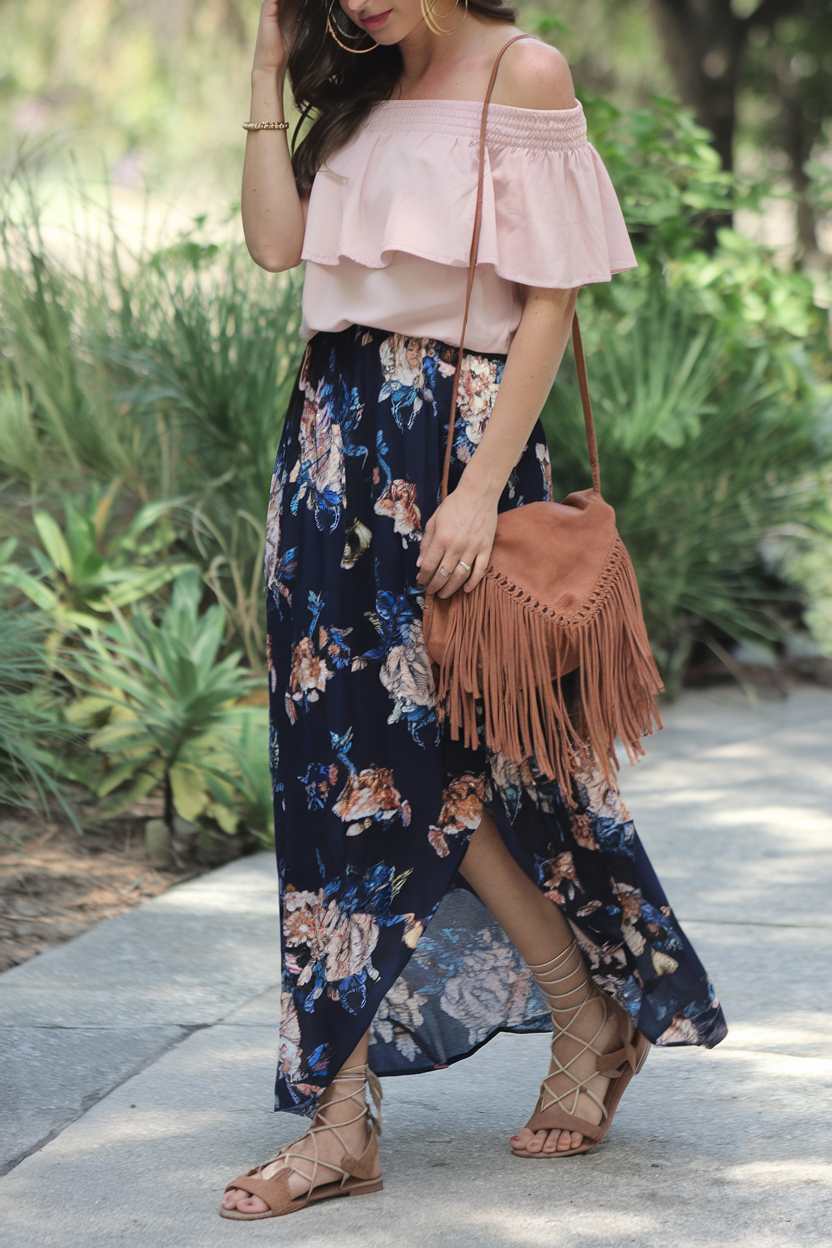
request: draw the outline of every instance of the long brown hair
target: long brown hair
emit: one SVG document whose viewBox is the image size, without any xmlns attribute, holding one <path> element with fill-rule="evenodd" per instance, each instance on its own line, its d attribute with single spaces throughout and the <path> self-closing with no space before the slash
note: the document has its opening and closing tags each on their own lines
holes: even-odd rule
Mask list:
<svg viewBox="0 0 832 1248">
<path fill-rule="evenodd" d="M 398 45 L 380 45 L 367 57 L 348 52 L 340 47 L 326 29 L 328 0 L 281 0 L 280 19 L 291 45 L 288 61 L 288 72 L 294 100 L 300 116 L 294 135 L 292 162 L 298 188 L 303 195 L 309 192 L 316 172 L 330 156 L 347 142 L 360 126 L 375 103 L 390 98 L 403 68 Z M 510 24 L 516 21 L 517 9 L 505 0 L 468 0 L 468 7 L 480 15 Z M 298 143 L 298 135 L 309 117 L 312 122 Z M 354 33 L 359 48 L 360 27 L 355 27 L 344 40 Z M 334 8 L 340 10 L 339 0 L 334 0 Z M 333 11 L 333 20 L 343 20 Z"/>
</svg>

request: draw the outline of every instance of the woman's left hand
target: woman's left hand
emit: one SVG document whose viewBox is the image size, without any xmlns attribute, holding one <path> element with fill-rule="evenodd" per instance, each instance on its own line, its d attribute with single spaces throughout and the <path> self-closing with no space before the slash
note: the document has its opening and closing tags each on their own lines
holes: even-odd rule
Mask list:
<svg viewBox="0 0 832 1248">
<path fill-rule="evenodd" d="M 497 524 L 497 504 L 488 497 L 465 488 L 464 478 L 435 511 L 425 526 L 419 559 L 418 584 L 428 593 L 434 593 L 446 599 L 462 585 L 470 593 L 480 581 L 488 568 Z"/>
</svg>

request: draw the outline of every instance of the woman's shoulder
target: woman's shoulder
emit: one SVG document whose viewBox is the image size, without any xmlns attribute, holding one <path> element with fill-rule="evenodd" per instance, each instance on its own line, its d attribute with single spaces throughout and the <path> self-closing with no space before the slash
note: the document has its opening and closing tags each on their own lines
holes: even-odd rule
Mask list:
<svg viewBox="0 0 832 1248">
<path fill-rule="evenodd" d="M 573 81 L 567 60 L 558 49 L 536 38 L 522 39 L 508 49 L 502 61 L 492 99 L 494 103 L 534 110 L 563 110 L 575 108 L 576 104 Z"/>
</svg>

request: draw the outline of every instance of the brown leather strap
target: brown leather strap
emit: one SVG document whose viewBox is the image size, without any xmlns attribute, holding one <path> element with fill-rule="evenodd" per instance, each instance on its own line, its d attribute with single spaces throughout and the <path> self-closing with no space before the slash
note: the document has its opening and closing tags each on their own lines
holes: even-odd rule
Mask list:
<svg viewBox="0 0 832 1248">
<path fill-rule="evenodd" d="M 522 34 L 512 38 L 501 49 L 494 62 L 482 109 L 479 138 L 478 169 L 478 180 L 473 233 L 469 257 L 468 277 L 458 357 L 453 383 L 447 442 L 445 452 L 440 499 L 444 500 L 447 496 L 464 344 L 477 259 L 482 220 L 487 113 L 500 62 L 507 49 L 515 42 L 535 36 Z M 600 493 L 600 481 L 597 448 L 583 349 L 577 314 L 575 311 L 572 327 L 572 336 L 576 367 L 586 430 L 587 442 L 594 489 Z"/>
<path fill-rule="evenodd" d="M 582 340 L 577 313 L 575 310 L 572 326 L 572 338 L 574 355 L 584 417 L 589 458 L 594 490 L 600 494 L 600 480 L 597 444 L 591 405 Z"/>
</svg>

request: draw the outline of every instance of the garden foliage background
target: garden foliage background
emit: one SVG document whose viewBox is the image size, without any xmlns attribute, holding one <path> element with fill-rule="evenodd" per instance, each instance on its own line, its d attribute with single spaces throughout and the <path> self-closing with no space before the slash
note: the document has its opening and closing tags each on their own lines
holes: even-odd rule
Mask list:
<svg viewBox="0 0 832 1248">
<path fill-rule="evenodd" d="M 274 453 L 301 349 L 297 335 L 300 274 L 269 275 L 257 270 L 242 248 L 237 199 L 257 5 L 234 0 L 2 0 L 0 14 L 3 187 L 0 350 L 0 803 L 60 802 L 80 829 L 158 795 L 164 831 L 182 856 L 223 841 L 223 854 L 271 836 L 261 577 L 264 517 Z M 605 488 L 637 567 L 649 630 L 671 696 L 693 658 L 707 647 L 730 663 L 736 645 L 832 655 L 832 572 L 830 318 L 832 56 L 817 58 L 832 23 L 828 0 L 711 1 L 680 62 L 677 0 L 550 0 L 549 8 L 522 6 L 520 24 L 561 47 L 569 59 L 593 140 L 617 185 L 640 268 L 580 294 Z M 560 493 L 588 484 L 579 401 L 567 360 L 544 413 Z"/>
</svg>

